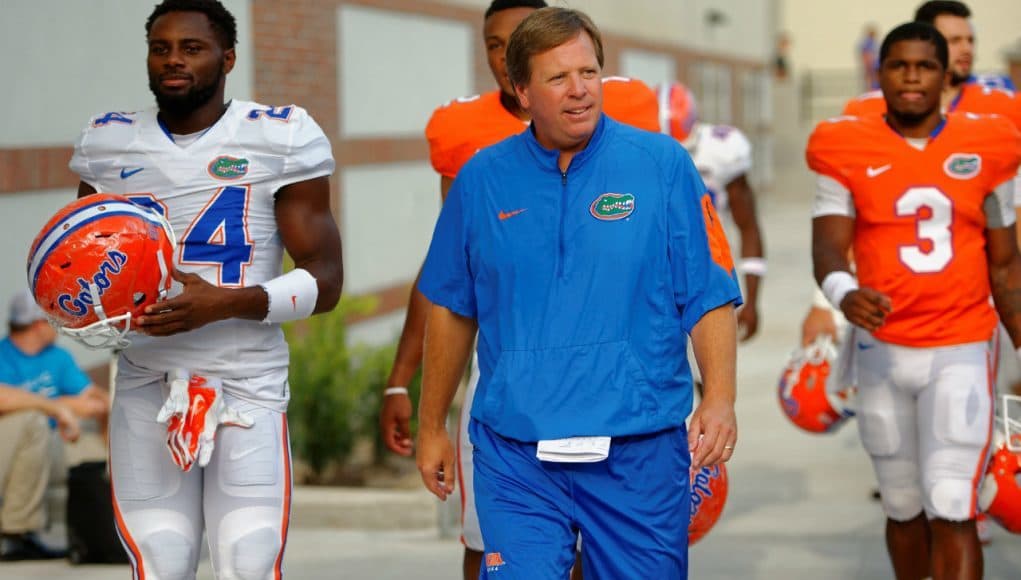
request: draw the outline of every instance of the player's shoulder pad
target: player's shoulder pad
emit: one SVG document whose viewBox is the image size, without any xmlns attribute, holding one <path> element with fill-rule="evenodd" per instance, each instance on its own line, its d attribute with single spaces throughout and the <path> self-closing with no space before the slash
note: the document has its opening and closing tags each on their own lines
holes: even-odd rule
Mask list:
<svg viewBox="0 0 1021 580">
<path fill-rule="evenodd" d="M 124 143 L 134 136 L 143 120 L 144 112 L 107 112 L 93 115 L 89 121 L 82 129 L 76 147 L 88 142 L 90 151 L 98 152 L 108 147 L 115 147 L 119 143 Z"/>
<path fill-rule="evenodd" d="M 746 172 L 750 168 L 752 161 L 751 143 L 739 129 L 726 125 L 707 125 L 702 128 L 702 133 L 697 146 L 698 150 L 715 166 L 720 178 L 727 182 Z"/>
<path fill-rule="evenodd" d="M 883 99 L 883 94 L 881 90 L 875 89 L 863 93 L 852 99 L 852 101 L 866 101 L 876 99 Z"/>
<path fill-rule="evenodd" d="M 743 132 L 735 127 L 727 125 L 707 125 L 703 138 L 706 142 L 700 146 L 708 145 L 716 150 L 729 156 L 750 154 L 751 146 L 750 142 Z"/>
<path fill-rule="evenodd" d="M 885 109 L 885 101 L 882 92 L 878 90 L 869 91 L 849 100 L 842 111 L 843 115 L 858 116 L 882 109 Z"/>
<path fill-rule="evenodd" d="M 996 114 L 982 115 L 970 113 L 948 115 L 949 119 L 954 119 L 964 127 L 957 134 L 964 136 L 960 147 L 970 152 L 978 153 L 985 159 L 1006 163 L 1014 163 L 1021 150 L 1021 133 L 1010 119 L 1004 116 Z"/>
<path fill-rule="evenodd" d="M 435 109 L 428 122 L 426 129 L 427 138 L 432 139 L 438 135 L 452 132 L 457 133 L 459 129 L 463 129 L 465 123 L 478 115 L 483 114 L 488 104 L 488 94 L 479 94 L 471 96 L 460 97 L 447 102 Z"/>
<path fill-rule="evenodd" d="M 810 168 L 815 172 L 838 178 L 841 171 L 842 160 L 846 159 L 845 155 L 852 152 L 856 148 L 867 148 L 869 143 L 868 127 L 862 118 L 854 116 L 843 115 L 825 120 L 819 123 L 810 135 L 806 149 L 806 160 Z"/>
<path fill-rule="evenodd" d="M 635 78 L 617 75 L 612 75 L 610 76 L 602 77 L 601 81 L 604 86 L 609 85 L 618 86 L 617 83 L 632 83 L 636 86 L 642 87 L 643 86 L 647 87 L 645 83 Z"/>
<path fill-rule="evenodd" d="M 1019 136 L 1018 130 L 1008 117 L 998 114 L 981 114 L 966 112 L 964 113 L 950 113 L 947 118 L 958 122 L 966 128 L 960 132 L 967 137 L 973 146 L 994 149 L 1014 140 Z"/>
<path fill-rule="evenodd" d="M 292 104 L 280 106 L 272 106 L 251 102 L 239 102 L 240 110 L 240 122 L 244 132 L 254 135 L 269 149 L 285 154 L 306 144 L 326 137 L 323 131 L 307 111 L 302 107 Z"/>
</svg>

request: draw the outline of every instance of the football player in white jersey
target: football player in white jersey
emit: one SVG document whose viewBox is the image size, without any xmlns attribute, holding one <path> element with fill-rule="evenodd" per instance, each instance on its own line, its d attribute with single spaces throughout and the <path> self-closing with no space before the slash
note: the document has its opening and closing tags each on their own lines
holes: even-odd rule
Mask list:
<svg viewBox="0 0 1021 580">
<path fill-rule="evenodd" d="M 331 310 L 338 301 L 342 284 L 341 239 L 330 209 L 329 176 L 335 167 L 328 138 L 306 111 L 296 106 L 271 107 L 237 100 L 225 102 L 225 78 L 235 64 L 236 27 L 234 17 L 216 0 L 163 0 L 146 21 L 149 83 L 158 107 L 135 113 L 108 113 L 92 118 L 76 145 L 71 167 L 81 178 L 79 197 L 102 191 L 123 194 L 164 214 L 178 237 L 171 296 L 131 323 L 140 332 L 119 355 L 115 400 L 110 423 L 111 472 L 118 530 L 132 561 L 135 579 L 195 579 L 203 530 L 207 536 L 217 578 L 280 579 L 290 509 L 291 463 L 285 410 L 288 400 L 288 350 L 279 323 Z M 167 450 L 167 427 L 157 422 L 157 414 L 168 409 L 169 378 L 201 376 L 236 418 L 243 417 L 247 428 L 220 424 L 208 464 L 182 469 Z M 282 275 L 283 251 L 292 257 L 296 269 Z M 225 421 L 212 410 L 206 421 Z"/>
<path fill-rule="evenodd" d="M 760 283 L 767 269 L 761 232 L 756 214 L 754 194 L 746 176 L 752 165 L 751 146 L 745 135 L 735 127 L 698 122 L 697 102 L 688 88 L 679 82 L 659 86 L 660 121 L 661 131 L 679 140 L 691 156 L 712 198 L 718 214 L 737 228 L 740 241 L 738 270 L 743 273 L 744 304 L 737 313 L 740 341 L 747 341 L 757 332 L 759 323 L 757 307 Z"/>
</svg>

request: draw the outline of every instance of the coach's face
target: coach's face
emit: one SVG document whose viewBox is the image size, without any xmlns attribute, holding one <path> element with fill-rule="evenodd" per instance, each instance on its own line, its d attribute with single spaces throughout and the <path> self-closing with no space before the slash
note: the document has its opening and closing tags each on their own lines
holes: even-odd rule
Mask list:
<svg viewBox="0 0 1021 580">
<path fill-rule="evenodd" d="M 179 11 L 165 14 L 155 20 L 149 33 L 147 62 L 150 87 L 162 112 L 185 115 L 207 103 L 217 94 L 222 94 L 225 84 L 225 76 L 233 67 L 235 60 L 234 48 L 225 49 L 221 44 L 207 16 L 200 12 Z"/>
<path fill-rule="evenodd" d="M 519 101 L 524 109 L 531 114 L 537 140 L 545 147 L 571 153 L 582 150 L 587 144 L 598 122 L 602 105 L 602 86 L 600 76 L 600 68 L 592 39 L 583 30 L 577 36 L 565 43 L 550 50 L 533 56 L 530 61 L 531 75 L 527 83 L 515 87 Z"/>
</svg>

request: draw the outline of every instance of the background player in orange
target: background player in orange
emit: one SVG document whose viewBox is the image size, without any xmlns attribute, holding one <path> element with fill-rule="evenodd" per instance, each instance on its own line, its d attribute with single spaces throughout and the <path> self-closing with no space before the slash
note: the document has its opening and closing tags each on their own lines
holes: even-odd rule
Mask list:
<svg viewBox="0 0 1021 580">
<path fill-rule="evenodd" d="M 477 151 L 525 130 L 531 120 L 529 114 L 520 107 L 506 71 L 505 50 L 511 34 L 520 22 L 537 9 L 547 6 L 544 0 L 494 0 L 485 12 L 483 38 L 488 64 L 499 89 L 480 95 L 457 99 L 435 110 L 426 129 L 431 163 L 440 176 L 440 190 L 443 201 L 460 169 Z M 401 455 L 410 456 L 412 452 L 410 421 L 413 411 L 406 389 L 422 362 L 426 314 L 430 304 L 419 291 L 416 278 L 393 367 L 388 381 L 380 417 L 382 439 L 389 449 Z M 483 548 L 472 496 L 471 444 L 467 437 L 467 411 L 470 407 L 477 373 L 473 373 L 465 399 L 462 427 L 459 431 L 458 455 L 463 532 L 462 541 L 465 545 L 464 578 L 476 578 L 479 572 Z M 603 78 L 604 107 L 607 114 L 619 121 L 654 132 L 659 132 L 657 93 L 640 81 L 618 77 Z"/>
<path fill-rule="evenodd" d="M 945 112 L 966 112 L 980 114 L 999 114 L 1011 119 L 1021 130 L 1021 101 L 1008 91 L 986 87 L 976 82 L 972 73 L 975 41 L 974 31 L 970 19 L 971 11 L 963 2 L 940 0 L 926 2 L 917 9 L 914 19 L 934 25 L 948 41 L 949 72 L 942 91 L 941 106 Z M 802 345 L 810 344 L 820 334 L 828 334 L 838 339 L 838 326 L 844 324 L 817 292 L 816 300 L 802 324 Z M 844 115 L 858 116 L 881 115 L 886 112 L 886 102 L 881 91 L 875 90 L 864 94 L 848 102 L 843 111 Z"/>
<path fill-rule="evenodd" d="M 959 111 L 984 114 L 1000 114 L 1008 117 L 1021 129 L 1021 103 L 1011 91 L 983 86 L 973 74 L 975 43 L 974 29 L 970 20 L 971 10 L 962 2 L 947 0 L 926 1 L 916 11 L 914 20 L 934 25 L 947 40 L 949 55 L 949 74 L 943 88 L 941 102 L 943 110 L 948 112 Z M 870 91 L 846 103 L 843 114 L 857 116 L 885 113 L 886 104 L 881 91 Z"/>
<path fill-rule="evenodd" d="M 1012 181 L 1021 160 L 1021 135 L 1009 121 L 996 117 L 941 113 L 940 98 L 948 69 L 947 40 L 931 25 L 914 21 L 895 28 L 884 41 L 880 51 L 880 83 L 888 111 L 885 116 L 843 117 L 820 123 L 810 139 L 806 155 L 810 167 L 819 174 L 813 222 L 813 259 L 816 277 L 828 299 L 855 325 L 853 363 L 858 379 L 859 431 L 878 478 L 886 520 L 887 545 L 897 578 L 982 578 L 983 561 L 975 526 L 977 490 L 985 466 L 992 427 L 992 395 L 989 343 L 998 319 L 988 300 L 990 293 L 1015 345 L 1021 343 L 1021 309 L 1014 298 L 1021 289 L 1021 260 L 1015 239 Z M 853 247 L 858 279 L 849 274 L 848 251 Z"/>
</svg>

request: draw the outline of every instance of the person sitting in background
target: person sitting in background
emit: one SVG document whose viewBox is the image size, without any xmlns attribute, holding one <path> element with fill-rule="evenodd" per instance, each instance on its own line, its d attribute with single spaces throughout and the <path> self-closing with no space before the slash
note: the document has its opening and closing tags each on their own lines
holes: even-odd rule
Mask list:
<svg viewBox="0 0 1021 580">
<path fill-rule="evenodd" d="M 0 561 L 62 558 L 67 552 L 47 546 L 37 535 L 45 525 L 44 494 L 49 480 L 51 463 L 48 451 L 50 438 L 46 415 L 55 421 L 63 440 L 76 441 L 79 435 L 78 421 L 69 406 L 58 400 L 54 400 L 14 387 L 0 384 Z"/>
<path fill-rule="evenodd" d="M 55 344 L 57 332 L 49 323 L 29 291 L 25 289 L 17 293 L 11 300 L 9 306 L 9 335 L 0 341 L 0 384 L 11 386 L 63 403 L 80 418 L 96 419 L 105 423 L 109 408 L 109 398 L 106 391 L 92 384 L 91 380 L 77 365 L 68 351 Z"/>
</svg>

